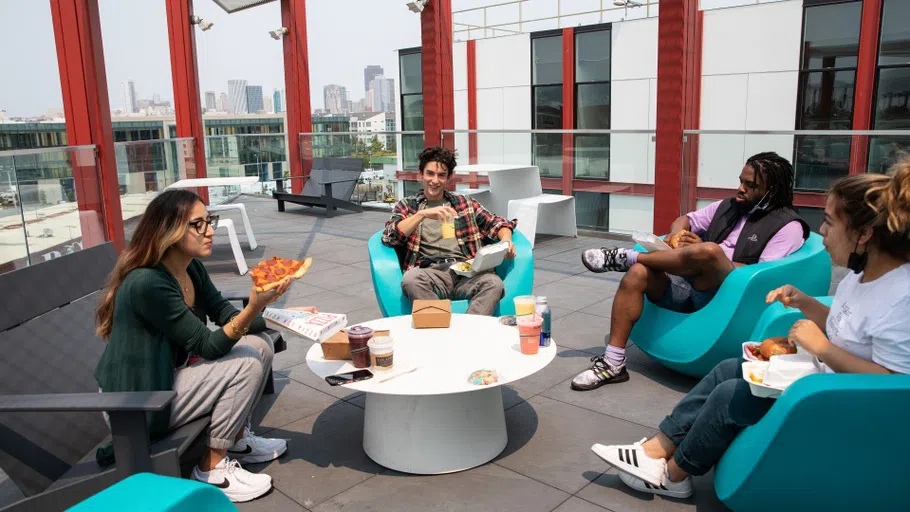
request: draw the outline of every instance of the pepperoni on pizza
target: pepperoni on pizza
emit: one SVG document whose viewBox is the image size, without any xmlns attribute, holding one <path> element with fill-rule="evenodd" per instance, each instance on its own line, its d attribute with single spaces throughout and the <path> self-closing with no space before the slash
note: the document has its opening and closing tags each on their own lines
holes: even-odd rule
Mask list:
<svg viewBox="0 0 910 512">
<path fill-rule="evenodd" d="M 270 290 L 279 286 L 282 280 L 289 276 L 297 280 L 304 275 L 310 266 L 312 258 L 308 258 L 303 261 L 281 258 L 276 256 L 265 260 L 260 261 L 258 265 L 251 269 L 250 274 L 253 280 L 257 292 L 260 293 Z"/>
</svg>

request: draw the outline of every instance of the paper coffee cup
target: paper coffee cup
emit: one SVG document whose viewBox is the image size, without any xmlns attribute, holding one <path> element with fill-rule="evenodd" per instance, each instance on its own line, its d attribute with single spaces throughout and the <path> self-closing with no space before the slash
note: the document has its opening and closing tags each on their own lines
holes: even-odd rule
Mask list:
<svg viewBox="0 0 910 512">
<path fill-rule="evenodd" d="M 368 343 L 371 365 L 375 371 L 386 371 L 391 370 L 393 366 L 394 342 L 393 338 L 388 336 L 379 336 L 371 339 Z"/>
</svg>

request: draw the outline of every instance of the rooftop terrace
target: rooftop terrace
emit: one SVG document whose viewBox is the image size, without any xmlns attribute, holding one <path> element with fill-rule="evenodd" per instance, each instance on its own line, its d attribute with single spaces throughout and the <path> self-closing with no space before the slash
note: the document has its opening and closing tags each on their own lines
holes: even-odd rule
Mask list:
<svg viewBox="0 0 910 512">
<path fill-rule="evenodd" d="M 509 437 L 507 449 L 490 463 L 464 472 L 438 476 L 412 476 L 385 469 L 369 459 L 361 448 L 364 394 L 329 386 L 307 368 L 304 356 L 312 343 L 287 335 L 289 348 L 275 357 L 276 394 L 264 397 L 255 419 L 257 433 L 291 440 L 288 453 L 277 461 L 248 467 L 272 475 L 275 488 L 268 495 L 239 507 L 243 511 L 278 510 L 458 510 L 473 509 L 578 512 L 644 510 L 726 510 L 714 495 L 712 474 L 695 479 L 696 494 L 692 499 L 680 500 L 640 494 L 623 486 L 613 469 L 590 450 L 592 443 L 629 443 L 655 433 L 658 422 L 697 381 L 666 369 L 632 346 L 627 353 L 630 382 L 589 392 L 570 391 L 569 380 L 588 365 L 590 356 L 602 354 L 604 336 L 608 333 L 611 304 L 619 283 L 620 274 L 591 274 L 580 264 L 579 249 L 614 243 L 600 239 L 539 237 L 535 251 L 535 294 L 548 296 L 554 315 L 553 334 L 559 349 L 556 359 L 544 370 L 502 389 Z M 368 265 L 367 239 L 386 221 L 388 213 L 370 211 L 325 219 L 321 210 L 289 205 L 287 213 L 278 213 L 273 199 L 241 196 L 251 217 L 259 247 L 245 253 L 249 265 L 272 255 L 295 258 L 312 255 L 314 264 L 306 277 L 294 285 L 279 305 L 316 305 L 323 311 L 347 313 L 350 325 L 379 317 Z M 227 238 L 219 235 L 207 267 L 220 290 L 249 291 L 249 276 L 238 276 Z M 0 508 L 21 497 L 21 492 L 0 472 Z M 239 214 L 219 212 L 240 225 Z M 837 269 L 834 282 L 838 282 L 844 270 Z"/>
</svg>

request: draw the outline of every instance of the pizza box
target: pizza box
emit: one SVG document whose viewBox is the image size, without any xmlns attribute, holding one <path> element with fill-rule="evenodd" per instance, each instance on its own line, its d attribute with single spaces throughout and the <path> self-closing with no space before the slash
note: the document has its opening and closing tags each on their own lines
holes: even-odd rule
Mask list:
<svg viewBox="0 0 910 512">
<path fill-rule="evenodd" d="M 509 248 L 509 242 L 501 242 L 480 248 L 474 258 L 454 265 L 450 268 L 457 274 L 467 277 L 472 277 L 482 272 L 493 269 L 502 263 L 504 260 Z M 465 264 L 470 265 L 470 270 L 464 270 Z"/>
</svg>

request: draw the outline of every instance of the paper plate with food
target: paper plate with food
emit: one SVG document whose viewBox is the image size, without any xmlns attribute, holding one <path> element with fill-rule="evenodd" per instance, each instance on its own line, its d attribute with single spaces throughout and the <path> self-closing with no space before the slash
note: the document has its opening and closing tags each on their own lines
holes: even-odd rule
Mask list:
<svg viewBox="0 0 910 512">
<path fill-rule="evenodd" d="M 493 269 L 502 263 L 509 248 L 509 244 L 504 242 L 495 243 L 484 247 L 477 252 L 475 258 L 453 264 L 450 268 L 457 274 L 467 277 L 472 277 L 479 273 Z"/>
<path fill-rule="evenodd" d="M 763 362 L 768 362 L 772 356 L 779 355 L 794 354 L 798 353 L 798 348 L 789 342 L 787 337 L 773 337 L 760 342 L 755 342 L 751 341 L 743 343 L 743 358 L 750 361 Z"/>
</svg>

